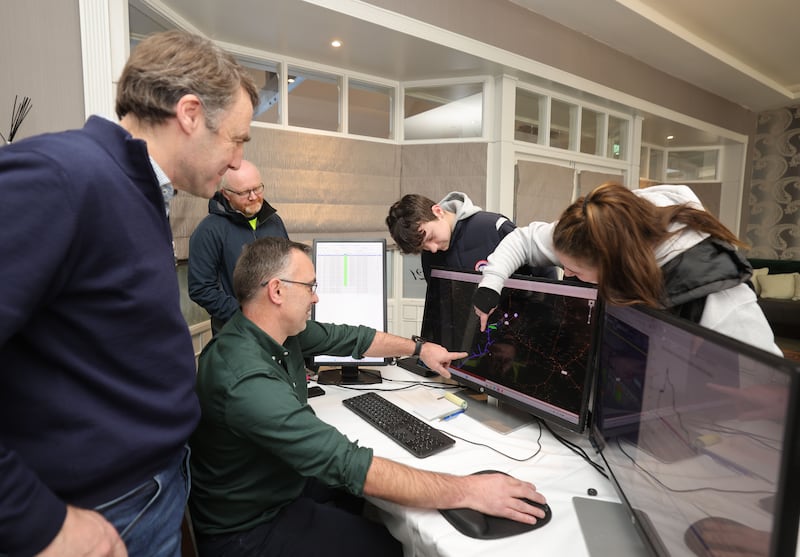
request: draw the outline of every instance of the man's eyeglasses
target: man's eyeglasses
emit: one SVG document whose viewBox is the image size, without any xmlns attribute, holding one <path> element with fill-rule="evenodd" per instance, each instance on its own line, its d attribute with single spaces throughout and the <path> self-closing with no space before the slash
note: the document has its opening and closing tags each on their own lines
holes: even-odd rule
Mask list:
<svg viewBox="0 0 800 557">
<path fill-rule="evenodd" d="M 229 188 L 222 188 L 226 190 L 226 191 L 243 199 L 248 197 L 252 194 L 258 196 L 262 194 L 265 186 L 262 182 L 259 186 L 243 191 L 236 191 Z"/>
<path fill-rule="evenodd" d="M 279 278 L 279 280 L 283 282 L 302 285 L 310 289 L 310 293 L 314 294 L 317 288 L 318 284 L 316 281 L 312 283 L 291 280 Z M 263 287 L 267 285 L 270 281 L 264 281 L 259 284 Z"/>
</svg>

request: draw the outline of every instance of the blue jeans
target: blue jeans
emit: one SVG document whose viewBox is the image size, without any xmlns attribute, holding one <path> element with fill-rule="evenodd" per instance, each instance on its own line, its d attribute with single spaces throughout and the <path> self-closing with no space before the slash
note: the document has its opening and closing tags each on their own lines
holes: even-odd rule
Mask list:
<svg viewBox="0 0 800 557">
<path fill-rule="evenodd" d="M 105 517 L 117 530 L 125 543 L 129 557 L 181 557 L 181 523 L 188 498 L 190 483 L 189 458 L 190 454 L 189 448 L 185 447 L 179 456 L 165 469 L 151 479 L 112 501 L 101 504 L 94 509 Z"/>
</svg>

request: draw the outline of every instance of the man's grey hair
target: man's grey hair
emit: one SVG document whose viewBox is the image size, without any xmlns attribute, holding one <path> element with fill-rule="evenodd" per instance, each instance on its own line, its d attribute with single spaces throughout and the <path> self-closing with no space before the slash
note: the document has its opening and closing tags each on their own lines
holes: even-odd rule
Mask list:
<svg viewBox="0 0 800 557">
<path fill-rule="evenodd" d="M 194 94 L 199 98 L 205 112 L 206 126 L 212 131 L 217 131 L 220 119 L 236 100 L 240 90 L 244 89 L 254 107 L 258 105 L 258 91 L 252 79 L 234 57 L 206 38 L 180 30 L 173 30 L 150 35 L 141 41 L 133 50 L 118 81 L 116 104 L 116 114 L 121 120 L 128 112 L 150 125 L 158 125 L 175 116 L 175 107 L 180 98 L 187 94 Z"/>
</svg>

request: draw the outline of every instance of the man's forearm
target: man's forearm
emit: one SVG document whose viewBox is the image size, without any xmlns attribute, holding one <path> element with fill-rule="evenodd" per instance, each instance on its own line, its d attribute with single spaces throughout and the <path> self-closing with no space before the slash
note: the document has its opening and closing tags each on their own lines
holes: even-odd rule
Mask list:
<svg viewBox="0 0 800 557">
<path fill-rule="evenodd" d="M 377 331 L 374 340 L 365 353 L 366 356 L 391 357 L 407 356 L 413 354 L 415 349 L 416 343 L 411 339 L 383 332 Z"/>
<path fill-rule="evenodd" d="M 408 506 L 423 508 L 457 508 L 466 504 L 466 498 L 463 477 L 449 475 L 418 470 L 380 457 L 374 457 L 371 465 L 368 471 L 364 489 L 365 494 Z"/>
<path fill-rule="evenodd" d="M 453 359 L 466 357 L 467 353 L 449 352 L 446 348 L 431 342 L 420 342 L 378 331 L 371 345 L 365 353 L 366 356 L 390 357 L 398 356 L 417 355 L 429 367 L 440 375 L 446 378 L 450 378 L 450 373 L 447 368 L 451 363 Z M 420 351 L 416 352 L 418 342 Z"/>
</svg>

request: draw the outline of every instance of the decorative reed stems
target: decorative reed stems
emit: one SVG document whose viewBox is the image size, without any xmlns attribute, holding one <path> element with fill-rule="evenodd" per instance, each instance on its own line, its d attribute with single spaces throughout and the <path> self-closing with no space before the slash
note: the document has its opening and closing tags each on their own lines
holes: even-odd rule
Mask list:
<svg viewBox="0 0 800 557">
<path fill-rule="evenodd" d="M 32 103 L 30 97 L 24 96 L 18 105 L 18 97 L 16 94 L 12 111 L 10 130 L 7 137 L 3 136 L 0 132 L 0 137 L 7 143 L 11 143 L 18 131 L 23 121 L 32 107 Z"/>
</svg>

